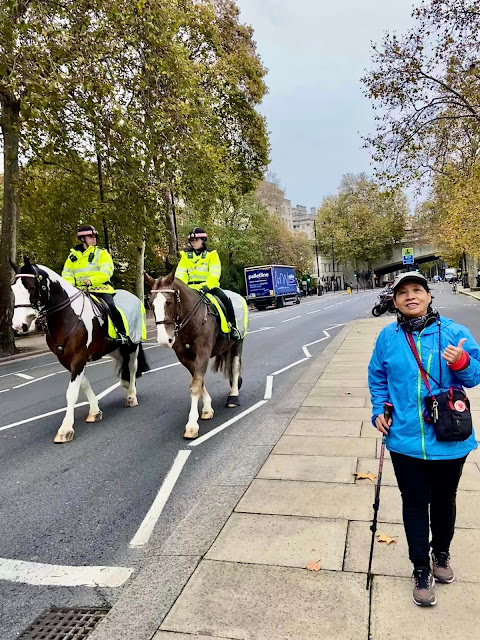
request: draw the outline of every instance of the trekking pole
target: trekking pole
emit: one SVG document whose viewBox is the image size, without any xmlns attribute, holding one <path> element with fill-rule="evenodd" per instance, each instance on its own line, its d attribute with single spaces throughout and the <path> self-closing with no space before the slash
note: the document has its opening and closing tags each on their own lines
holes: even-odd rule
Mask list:
<svg viewBox="0 0 480 640">
<path fill-rule="evenodd" d="M 368 567 L 367 574 L 366 589 L 368 590 L 370 586 L 372 578 L 373 577 L 371 571 L 375 537 L 377 526 L 378 513 L 380 501 L 380 493 L 384 459 L 386 439 L 386 434 L 382 434 L 379 468 L 375 492 L 375 498 L 373 506 L 374 511 L 374 515 L 371 527 L 372 534 Z M 390 403 L 385 403 L 384 408 L 384 415 L 387 422 L 392 416 L 393 405 Z"/>
</svg>

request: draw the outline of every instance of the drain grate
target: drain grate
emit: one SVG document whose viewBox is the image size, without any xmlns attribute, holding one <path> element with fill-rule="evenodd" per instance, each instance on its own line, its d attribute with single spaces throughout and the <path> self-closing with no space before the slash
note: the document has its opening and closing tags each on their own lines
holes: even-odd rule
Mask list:
<svg viewBox="0 0 480 640">
<path fill-rule="evenodd" d="M 84 640 L 93 631 L 96 626 L 106 615 L 110 610 L 107 608 L 52 608 L 39 616 L 16 640 Z"/>
</svg>

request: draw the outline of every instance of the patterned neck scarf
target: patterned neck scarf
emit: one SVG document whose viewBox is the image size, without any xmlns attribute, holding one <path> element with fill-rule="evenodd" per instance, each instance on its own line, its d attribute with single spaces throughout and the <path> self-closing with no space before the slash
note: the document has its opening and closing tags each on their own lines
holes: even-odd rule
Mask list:
<svg viewBox="0 0 480 640">
<path fill-rule="evenodd" d="M 397 324 L 407 331 L 412 332 L 417 331 L 421 331 L 428 326 L 437 322 L 440 316 L 437 310 L 433 308 L 431 302 L 428 307 L 427 312 L 425 315 L 417 317 L 409 317 L 403 314 L 397 309 Z"/>
</svg>

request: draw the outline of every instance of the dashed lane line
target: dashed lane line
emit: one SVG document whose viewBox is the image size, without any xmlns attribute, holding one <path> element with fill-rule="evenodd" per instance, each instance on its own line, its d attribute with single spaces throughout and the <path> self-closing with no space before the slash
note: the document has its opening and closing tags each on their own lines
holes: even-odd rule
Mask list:
<svg viewBox="0 0 480 640">
<path fill-rule="evenodd" d="M 286 319 L 280 322 L 284 323 L 289 322 L 291 321 L 302 317 L 301 315 L 300 315 L 296 316 L 295 316 L 291 318 Z"/>
</svg>

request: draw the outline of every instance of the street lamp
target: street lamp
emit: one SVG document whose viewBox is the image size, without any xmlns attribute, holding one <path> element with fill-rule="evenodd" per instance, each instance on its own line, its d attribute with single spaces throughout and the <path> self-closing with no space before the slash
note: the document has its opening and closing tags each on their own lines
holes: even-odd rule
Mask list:
<svg viewBox="0 0 480 640">
<path fill-rule="evenodd" d="M 336 284 L 335 269 L 335 264 L 334 245 L 334 237 L 332 236 L 330 236 L 331 241 L 332 257 L 332 266 L 333 268 L 332 285 L 334 281 Z M 335 287 L 334 285 L 334 289 L 335 291 Z"/>
<path fill-rule="evenodd" d="M 320 295 L 320 275 L 319 262 L 318 249 L 317 240 L 316 223 L 314 219 L 313 224 L 314 228 L 315 246 L 316 263 L 317 269 L 317 294 Z"/>
</svg>

